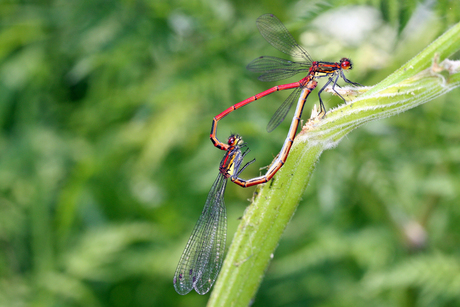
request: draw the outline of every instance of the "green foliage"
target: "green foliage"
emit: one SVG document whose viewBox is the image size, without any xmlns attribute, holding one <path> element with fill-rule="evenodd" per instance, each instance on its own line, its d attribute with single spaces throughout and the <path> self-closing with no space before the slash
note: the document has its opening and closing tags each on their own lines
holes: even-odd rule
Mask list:
<svg viewBox="0 0 460 307">
<path fill-rule="evenodd" d="M 172 285 L 172 275 L 188 236 L 201 211 L 222 154 L 207 140 L 212 117 L 231 105 L 273 85 L 261 83 L 243 67 L 252 59 L 262 54 L 281 56 L 258 35 L 254 20 L 261 14 L 271 12 L 277 14 L 315 59 L 334 61 L 346 56 L 354 59 L 354 69 L 348 78 L 366 85 L 376 84 L 415 55 L 460 18 L 459 1 L 438 1 L 430 10 L 435 16 L 417 15 L 415 20 L 409 19 L 417 4 L 390 8 L 391 14 L 384 13 L 379 1 L 306 2 L 302 1 L 213 1 L 63 1 L 9 2 L 0 3 L 0 306 L 203 306 L 209 297 L 193 294 L 178 296 Z M 458 285 L 459 207 L 459 90 L 394 118 L 369 124 L 355 131 L 335 149 L 324 153 L 294 218 L 283 237 L 253 306 L 457 306 L 460 299 L 454 285 Z M 226 118 L 219 127 L 220 139 L 233 132 L 243 135 L 257 161 L 243 174 L 246 179 L 259 174 L 258 168 L 268 164 L 283 143 L 288 122 L 269 135 L 264 131 L 270 116 L 287 95 L 283 92 L 255 103 Z M 358 16 L 349 17 L 339 25 L 324 21 L 325 13 L 360 11 L 367 3 L 368 14 L 374 12 L 378 22 L 348 29 L 348 33 L 361 33 L 360 39 L 353 40 L 339 32 Z M 230 240 L 253 191 L 229 185 L 226 194 Z M 412 233 L 422 234 L 422 245 L 413 244 Z M 340 100 L 326 97 L 326 106 L 331 107 Z M 316 98 L 312 97 L 305 110 L 305 119 Z"/>
</svg>

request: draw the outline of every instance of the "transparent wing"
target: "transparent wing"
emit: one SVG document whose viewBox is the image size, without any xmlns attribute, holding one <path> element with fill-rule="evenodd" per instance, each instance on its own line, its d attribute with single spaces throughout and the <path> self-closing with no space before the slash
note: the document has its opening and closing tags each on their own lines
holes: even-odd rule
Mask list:
<svg viewBox="0 0 460 307">
<path fill-rule="evenodd" d="M 195 282 L 195 289 L 197 293 L 204 295 L 211 289 L 219 274 L 223 263 L 226 243 L 226 231 L 227 225 L 226 214 L 226 210 L 223 196 L 227 179 L 224 182 L 224 187 L 222 191 L 222 197 L 219 198 L 220 201 L 216 201 L 214 211 L 215 216 L 212 223 L 208 224 L 214 229 L 210 230 L 213 237 L 213 239 L 209 240 L 207 247 L 208 251 L 205 253 L 209 256 L 200 258 L 200 266 L 203 267 L 201 277 Z"/>
<path fill-rule="evenodd" d="M 224 196 L 227 180 L 220 172 L 212 186 L 207 198 L 204 208 L 198 221 L 194 228 L 187 244 L 178 264 L 174 277 L 174 287 L 178 293 L 184 295 L 190 292 L 194 288 L 199 294 L 203 294 L 207 293 L 215 281 L 220 271 L 224 256 L 226 237 L 226 210 L 224 202 Z"/>
<path fill-rule="evenodd" d="M 262 74 L 257 78 L 261 81 L 276 81 L 288 78 L 302 72 L 308 72 L 310 65 L 302 63 L 291 61 L 276 57 L 266 56 L 262 56 L 251 61 L 247 66 L 247 69 L 253 72 L 260 73 Z"/>
<path fill-rule="evenodd" d="M 272 14 L 266 14 L 259 17 L 256 22 L 259 31 L 264 38 L 274 47 L 280 51 L 287 54 L 295 57 L 302 58 L 311 63 L 312 60 L 307 51 L 298 44 L 286 28 L 276 16 Z"/>
<path fill-rule="evenodd" d="M 273 116 L 272 117 L 267 126 L 267 132 L 271 132 L 282 123 L 293 104 L 298 98 L 302 89 L 302 87 L 297 87 L 282 104 L 277 110 Z"/>
</svg>

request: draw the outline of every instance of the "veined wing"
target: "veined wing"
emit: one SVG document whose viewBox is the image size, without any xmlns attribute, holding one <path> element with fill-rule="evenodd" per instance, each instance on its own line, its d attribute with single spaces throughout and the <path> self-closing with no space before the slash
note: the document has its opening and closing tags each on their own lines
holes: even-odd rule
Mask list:
<svg viewBox="0 0 460 307">
<path fill-rule="evenodd" d="M 174 284 L 176 291 L 180 294 L 184 295 L 188 293 L 194 288 L 198 293 L 203 295 L 209 291 L 216 279 L 220 271 L 224 257 L 226 238 L 226 210 L 224 202 L 224 196 L 227 180 L 220 172 L 209 192 L 205 205 L 201 215 L 193 230 L 189 240 L 178 264 L 174 277 Z"/>
<path fill-rule="evenodd" d="M 261 81 L 276 81 L 286 79 L 295 75 L 302 72 L 308 72 L 310 66 L 309 64 L 286 60 L 281 58 L 268 56 L 262 56 L 251 61 L 247 66 L 247 69 L 253 72 L 260 73 L 262 74 L 257 78 Z"/>
<path fill-rule="evenodd" d="M 293 91 L 277 110 L 272 117 L 267 126 L 267 132 L 271 132 L 282 123 L 293 104 L 298 98 L 302 89 L 302 87 L 298 87 Z"/>
<path fill-rule="evenodd" d="M 306 50 L 298 44 L 286 28 L 276 16 L 272 14 L 266 14 L 259 17 L 256 22 L 259 31 L 264 38 L 274 47 L 280 51 L 287 54 L 295 57 L 302 58 L 310 63 L 313 61 Z"/>
</svg>

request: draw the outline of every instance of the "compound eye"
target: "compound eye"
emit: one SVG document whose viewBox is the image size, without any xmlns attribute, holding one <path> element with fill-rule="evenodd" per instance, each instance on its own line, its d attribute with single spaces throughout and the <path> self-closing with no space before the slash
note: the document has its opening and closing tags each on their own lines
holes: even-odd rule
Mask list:
<svg viewBox="0 0 460 307">
<path fill-rule="evenodd" d="M 340 62 L 340 64 L 341 68 L 345 70 L 352 69 L 352 64 L 351 60 L 350 60 L 346 58 L 342 58 Z"/>
<path fill-rule="evenodd" d="M 234 145 L 235 141 L 236 141 L 236 137 L 235 135 L 231 135 L 228 139 L 228 145 Z"/>
</svg>

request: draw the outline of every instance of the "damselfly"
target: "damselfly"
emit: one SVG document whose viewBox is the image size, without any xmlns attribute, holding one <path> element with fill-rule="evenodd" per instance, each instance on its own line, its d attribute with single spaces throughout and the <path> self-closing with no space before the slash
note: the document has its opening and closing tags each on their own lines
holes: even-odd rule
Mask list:
<svg viewBox="0 0 460 307">
<path fill-rule="evenodd" d="M 220 163 L 218 176 L 213 184 L 209 193 L 203 210 L 199 219 L 194 228 L 178 264 L 173 281 L 175 289 L 179 294 L 184 295 L 188 293 L 193 289 L 200 294 L 206 294 L 210 289 L 214 283 L 220 271 L 223 262 L 226 242 L 226 210 L 224 202 L 224 194 L 228 179 L 243 186 L 244 180 L 237 178 L 240 174 L 253 160 L 242 166 L 243 160 L 246 155 L 249 151 L 243 142 L 241 137 L 237 135 L 231 135 L 227 141 L 228 148 L 225 155 Z"/>
</svg>

